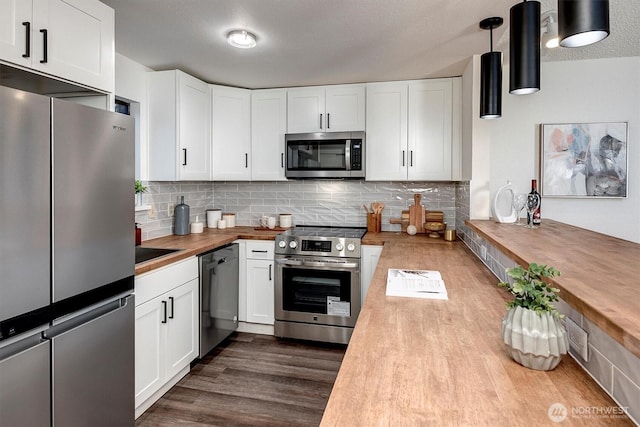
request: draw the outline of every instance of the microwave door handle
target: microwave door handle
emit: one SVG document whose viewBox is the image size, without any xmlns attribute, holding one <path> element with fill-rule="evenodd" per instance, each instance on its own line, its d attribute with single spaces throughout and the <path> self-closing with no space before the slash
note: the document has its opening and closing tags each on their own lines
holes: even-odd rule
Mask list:
<svg viewBox="0 0 640 427">
<path fill-rule="evenodd" d="M 351 140 L 346 140 L 345 145 L 345 170 L 347 170 L 347 171 L 351 170 Z"/>
</svg>

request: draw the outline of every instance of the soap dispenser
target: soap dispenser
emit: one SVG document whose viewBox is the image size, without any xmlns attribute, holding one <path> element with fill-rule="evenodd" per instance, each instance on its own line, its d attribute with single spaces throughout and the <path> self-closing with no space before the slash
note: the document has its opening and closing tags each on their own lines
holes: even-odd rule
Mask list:
<svg viewBox="0 0 640 427">
<path fill-rule="evenodd" d="M 507 181 L 507 184 L 499 188 L 493 200 L 492 208 L 492 212 L 494 220 L 499 223 L 515 223 L 518 219 L 518 213 L 514 208 L 512 203 L 514 194 L 518 192 L 510 181 Z"/>
</svg>

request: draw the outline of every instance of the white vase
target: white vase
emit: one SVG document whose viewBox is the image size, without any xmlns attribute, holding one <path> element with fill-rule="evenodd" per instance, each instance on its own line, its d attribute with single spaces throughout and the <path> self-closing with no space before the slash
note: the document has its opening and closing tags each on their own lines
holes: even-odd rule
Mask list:
<svg viewBox="0 0 640 427">
<path fill-rule="evenodd" d="M 135 206 L 142 206 L 142 193 L 136 193 L 135 196 Z"/>
<path fill-rule="evenodd" d="M 502 321 L 502 335 L 508 352 L 515 361 L 526 367 L 537 370 L 552 370 L 559 364 L 563 355 L 567 353 L 569 347 L 567 334 L 565 328 L 560 319 L 549 313 L 539 314 L 531 310 L 520 307 L 516 307 L 509 310 Z"/>
</svg>

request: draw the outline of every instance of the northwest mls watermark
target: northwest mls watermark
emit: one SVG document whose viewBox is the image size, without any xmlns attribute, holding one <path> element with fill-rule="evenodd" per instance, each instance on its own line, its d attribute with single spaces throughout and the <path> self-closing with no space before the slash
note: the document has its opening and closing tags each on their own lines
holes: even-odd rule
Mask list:
<svg viewBox="0 0 640 427">
<path fill-rule="evenodd" d="M 564 422 L 567 418 L 576 419 L 618 419 L 627 417 L 627 407 L 609 406 L 604 407 L 590 406 L 580 406 L 568 408 L 563 403 L 552 403 L 547 410 L 547 415 L 551 421 L 558 423 Z"/>
</svg>

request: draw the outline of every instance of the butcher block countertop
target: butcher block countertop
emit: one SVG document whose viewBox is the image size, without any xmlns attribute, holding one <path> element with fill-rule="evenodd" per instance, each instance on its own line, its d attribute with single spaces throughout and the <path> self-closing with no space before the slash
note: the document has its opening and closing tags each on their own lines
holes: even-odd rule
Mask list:
<svg viewBox="0 0 640 427">
<path fill-rule="evenodd" d="M 172 263 L 216 248 L 227 244 L 239 239 L 262 240 L 274 240 L 276 235 L 283 231 L 257 230 L 253 227 L 247 226 L 240 226 L 221 230 L 205 228 L 203 233 L 194 234 L 190 234 L 183 236 L 172 235 L 144 241 L 141 246 L 144 247 L 168 249 L 180 249 L 179 251 L 135 265 L 135 274 L 138 275 Z"/>
<path fill-rule="evenodd" d="M 598 418 L 572 417 L 572 408 L 619 408 L 611 399 L 568 354 L 554 371 L 546 372 L 531 370 L 516 363 L 506 353 L 501 337 L 501 320 L 506 312 L 505 301 L 510 298 L 507 291 L 496 286 L 497 280 L 490 272 L 461 241 L 453 242 L 385 232 L 365 235 L 365 243 L 372 244 L 386 242 L 321 422 L 321 426 L 406 426 L 429 425 L 461 426 L 474 425 L 503 426 L 560 425 L 633 425 L 628 418 Z M 391 297 L 385 295 L 387 272 L 389 268 L 440 270 L 448 292 L 448 300 L 437 300 Z M 548 415 L 549 408 L 558 402 L 568 409 L 568 417 L 560 424 L 554 423 Z"/>
<path fill-rule="evenodd" d="M 496 246 L 504 253 L 523 266 L 532 262 L 550 265 L 558 269 L 562 274 L 550 280 L 561 290 L 560 297 L 594 323 L 636 356 L 640 357 L 640 245 L 630 242 L 551 220 L 544 220 L 540 228 L 532 230 L 507 224 L 501 224 L 486 220 L 468 220 L 467 225 L 482 237 Z"/>
</svg>

